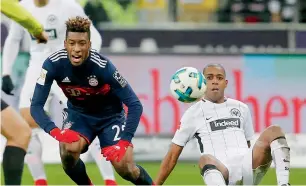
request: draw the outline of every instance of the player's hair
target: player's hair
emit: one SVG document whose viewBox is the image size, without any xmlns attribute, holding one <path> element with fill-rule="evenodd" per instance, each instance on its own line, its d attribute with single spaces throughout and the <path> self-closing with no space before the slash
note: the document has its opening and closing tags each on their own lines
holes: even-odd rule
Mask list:
<svg viewBox="0 0 306 186">
<path fill-rule="evenodd" d="M 203 75 L 205 71 L 208 67 L 217 67 L 222 69 L 224 73 L 225 78 L 226 76 L 226 72 L 224 67 L 220 64 L 212 63 L 213 64 L 209 64 L 205 66 L 203 70 Z"/>
<path fill-rule="evenodd" d="M 87 32 L 88 34 L 89 40 L 90 38 L 90 29 L 91 21 L 87 18 L 85 18 L 77 16 L 78 17 L 71 18 L 66 21 L 66 39 L 68 35 L 68 32 Z"/>
</svg>

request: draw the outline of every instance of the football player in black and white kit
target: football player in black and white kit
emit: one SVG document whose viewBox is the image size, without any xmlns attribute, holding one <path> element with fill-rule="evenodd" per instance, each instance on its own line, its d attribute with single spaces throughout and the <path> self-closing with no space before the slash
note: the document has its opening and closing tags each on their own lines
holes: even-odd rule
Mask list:
<svg viewBox="0 0 306 186">
<path fill-rule="evenodd" d="M 239 184 L 248 185 L 258 185 L 273 161 L 276 165 L 277 185 L 289 185 L 290 148 L 287 143 L 285 136 L 280 127 L 276 126 L 270 126 L 262 132 L 252 148 L 250 141 L 254 134 L 252 119 L 248 106 L 240 101 L 224 97 L 224 92 L 227 85 L 226 74 L 224 68 L 218 64 L 210 64 L 204 68 L 203 72 L 207 82 L 207 90 L 204 98 L 193 105 L 185 112 L 181 119 L 181 124 L 174 136 L 169 150 L 162 163 L 155 183 L 159 185 L 163 184 L 175 166 L 182 151 L 187 142 L 194 138 L 197 140 L 199 149 L 201 154 L 199 162 L 200 173 L 204 181 L 208 185 L 235 185 Z"/>
</svg>

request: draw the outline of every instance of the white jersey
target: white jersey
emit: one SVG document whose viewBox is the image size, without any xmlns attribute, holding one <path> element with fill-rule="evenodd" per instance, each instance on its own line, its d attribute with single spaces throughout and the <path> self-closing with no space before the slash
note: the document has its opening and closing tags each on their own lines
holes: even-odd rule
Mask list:
<svg viewBox="0 0 306 186">
<path fill-rule="evenodd" d="M 254 132 L 251 115 L 248 106 L 240 101 L 228 98 L 224 103 L 216 104 L 206 100 L 202 100 L 194 104 L 186 111 L 181 119 L 181 123 L 180 127 L 176 132 L 172 142 L 180 146 L 185 146 L 186 143 L 193 138 L 196 138 L 201 154 L 209 154 L 214 156 L 222 162 L 224 162 L 230 158 L 244 154 L 248 151 L 247 141 L 251 140 L 254 134 Z"/>
<path fill-rule="evenodd" d="M 31 57 L 30 62 L 30 66 L 34 65 L 41 67 L 45 59 L 54 52 L 64 48 L 64 43 L 66 31 L 66 27 L 65 22 L 70 18 L 78 16 L 87 17 L 82 8 L 75 0 L 49 0 L 48 4 L 42 7 L 38 7 L 34 4 L 34 0 L 21 0 L 21 5 L 29 11 L 43 26 L 46 32 L 48 33 L 49 39 L 47 44 L 38 44 L 33 36 L 32 36 L 21 26 L 18 23 L 12 22 L 10 27 L 9 34 L 6 40 L 3 51 L 3 74 L 11 74 L 12 66 L 16 58 L 19 51 L 19 45 L 22 38 L 27 37 L 31 40 L 30 49 L 30 53 Z M 96 50 L 100 50 L 102 42 L 101 38 L 97 30 L 92 25 L 91 30 L 91 34 L 92 48 Z"/>
</svg>

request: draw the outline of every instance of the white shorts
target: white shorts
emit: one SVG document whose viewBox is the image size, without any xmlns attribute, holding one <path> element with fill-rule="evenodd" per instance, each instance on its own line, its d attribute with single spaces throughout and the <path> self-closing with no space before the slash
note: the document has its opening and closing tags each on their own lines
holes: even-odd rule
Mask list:
<svg viewBox="0 0 306 186">
<path fill-rule="evenodd" d="M 252 168 L 252 158 L 253 160 L 252 153 L 252 149 L 250 149 L 243 155 L 238 155 L 230 157 L 225 161 L 221 161 L 227 168 L 229 172 L 229 185 L 258 185 L 261 181 L 264 175 L 265 175 L 271 164 L 271 162 L 266 165 L 261 166 L 255 169 Z"/>
<path fill-rule="evenodd" d="M 21 91 L 20 96 L 19 104 L 19 108 L 29 108 L 31 104 L 31 100 L 33 96 L 36 84 L 36 82 L 40 74 L 41 70 L 41 66 L 39 65 L 30 65 L 27 70 L 26 73 L 24 84 Z M 45 106 L 45 109 L 47 112 L 50 105 L 49 104 L 53 96 L 55 96 L 61 101 L 64 103 L 68 102 L 67 101 L 67 99 L 62 91 L 55 81 L 54 81 L 51 88 L 49 96 L 47 102 Z"/>
</svg>

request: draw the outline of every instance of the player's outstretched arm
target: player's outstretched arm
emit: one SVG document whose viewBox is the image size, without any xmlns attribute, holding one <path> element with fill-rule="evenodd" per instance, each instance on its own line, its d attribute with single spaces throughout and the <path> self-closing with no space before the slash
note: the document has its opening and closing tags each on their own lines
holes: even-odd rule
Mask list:
<svg viewBox="0 0 306 186">
<path fill-rule="evenodd" d="M 35 36 L 35 35 L 39 35 L 43 33 L 43 31 L 44 31 L 42 26 L 29 12 L 20 5 L 18 1 L 14 0 L 1 0 L 1 12 L 7 16 L 20 24 L 27 29 L 28 29 L 29 32 Z"/>
<path fill-rule="evenodd" d="M 172 143 L 168 152 L 164 158 L 162 162 L 156 179 L 155 182 L 156 185 L 162 185 L 166 180 L 174 168 L 177 163 L 177 161 L 183 149 L 183 147 Z"/>
</svg>

